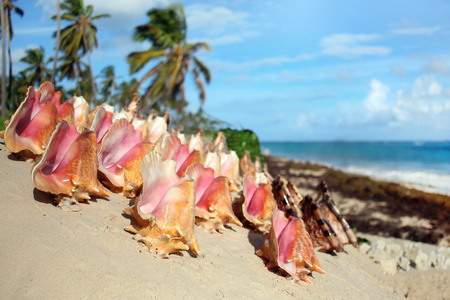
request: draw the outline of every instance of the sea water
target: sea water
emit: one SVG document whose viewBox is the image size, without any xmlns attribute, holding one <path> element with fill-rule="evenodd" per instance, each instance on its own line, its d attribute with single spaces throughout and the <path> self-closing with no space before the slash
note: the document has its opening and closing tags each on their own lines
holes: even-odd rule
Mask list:
<svg viewBox="0 0 450 300">
<path fill-rule="evenodd" d="M 450 141 L 446 142 L 261 142 L 261 150 L 273 156 L 287 157 L 294 160 L 316 162 L 351 173 L 359 174 L 400 183 L 430 192 L 436 192 L 450 195 Z"/>
</svg>

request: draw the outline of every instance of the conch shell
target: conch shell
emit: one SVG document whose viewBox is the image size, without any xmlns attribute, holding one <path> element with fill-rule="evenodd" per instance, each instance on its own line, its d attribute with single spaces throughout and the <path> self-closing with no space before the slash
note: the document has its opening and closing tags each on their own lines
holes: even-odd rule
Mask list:
<svg viewBox="0 0 450 300">
<path fill-rule="evenodd" d="M 189 152 L 188 145 L 187 143 L 182 144 L 175 131 L 170 136 L 166 137 L 165 143 L 162 150 L 162 159 L 166 160 L 170 159 L 176 162 L 176 172 L 179 177 L 183 177 L 188 167 L 193 164 L 197 162 L 202 163 L 202 158 L 197 150 L 193 150 L 192 152 Z"/>
<path fill-rule="evenodd" d="M 88 123 L 89 105 L 85 99 L 81 96 L 73 96 L 73 97 L 69 99 L 66 103 L 71 103 L 74 109 L 74 124 L 79 132 L 81 133 L 85 128 L 88 128 Z"/>
<path fill-rule="evenodd" d="M 65 120 L 61 120 L 58 124 L 50 140 L 41 160 L 32 168 L 32 181 L 36 188 L 45 192 L 57 195 L 56 199 L 61 206 L 65 196 L 71 196 L 70 203 L 75 203 L 78 201 L 86 201 L 92 196 L 108 197 L 109 193 L 101 184 L 97 179 L 97 170 L 98 166 L 95 134 L 87 130 L 79 134 L 74 125 L 69 125 Z"/>
<path fill-rule="evenodd" d="M 242 227 L 242 224 L 233 213 L 232 206 L 232 198 L 230 193 L 228 179 L 222 176 L 214 178 L 214 171 L 210 168 L 204 168 L 204 166 L 199 163 L 195 163 L 187 169 L 186 173 L 188 176 L 196 181 L 196 190 L 195 194 L 196 200 L 196 224 L 211 233 L 220 230 L 224 230 L 224 224 L 232 223 Z"/>
<path fill-rule="evenodd" d="M 60 94 L 55 95 L 53 86 L 49 81 L 40 86 L 39 90 L 35 90 L 31 85 L 28 89 L 27 96 L 16 111 L 11 118 L 9 123 L 5 130 L 4 138 L 6 147 L 13 153 L 17 153 L 23 150 L 27 150 L 36 155 L 44 153 L 45 148 L 58 122 L 58 113 L 57 108 L 51 100 L 55 100 L 59 105 L 59 100 Z M 53 98 L 58 98 L 57 101 Z"/>
<path fill-rule="evenodd" d="M 311 284 L 311 282 L 306 276 L 313 271 L 324 273 L 324 272 L 314 252 L 313 246 L 304 224 L 302 220 L 291 216 L 288 220 L 284 216 L 284 212 L 275 208 L 273 212 L 272 221 L 272 226 L 268 235 L 261 249 L 257 250 L 256 254 L 264 259 L 268 261 L 267 268 L 270 269 L 274 267 L 278 267 L 286 273 L 293 277 L 294 281 L 301 280 Z"/>
<path fill-rule="evenodd" d="M 137 224 L 133 226 L 127 226 L 124 230 L 141 235 L 141 241 L 151 250 L 157 250 L 157 253 L 160 257 L 167 258 L 170 253 L 180 253 L 181 250 L 190 250 L 195 254 L 200 254 L 200 251 L 194 230 L 195 214 L 195 182 L 191 179 L 186 178 L 180 179 L 175 172 L 175 162 L 171 160 L 162 161 L 160 155 L 154 151 L 152 151 L 144 157 L 141 170 L 144 180 L 142 192 L 136 200 L 136 204 L 132 207 L 124 210 L 124 212 L 134 217 Z"/>
<path fill-rule="evenodd" d="M 230 182 L 230 190 L 238 192 L 240 184 L 241 179 L 239 175 L 239 159 L 235 151 L 231 150 L 227 153 L 223 153 L 219 154 L 220 169 L 219 174 L 228 178 Z"/>
<path fill-rule="evenodd" d="M 244 175 L 244 182 L 243 193 L 236 203 L 235 212 L 238 217 L 241 221 L 250 225 L 263 233 L 268 233 L 271 225 L 271 218 L 273 210 L 276 205 L 271 189 L 264 174 L 260 173 L 255 174 L 255 180 L 253 175 L 249 173 Z"/>
<path fill-rule="evenodd" d="M 325 217 L 322 213 L 320 207 L 321 205 L 316 204 L 314 200 L 308 194 L 304 199 L 302 207 L 302 211 L 303 215 L 302 218 L 306 226 L 306 228 L 310 236 L 315 250 L 322 252 L 331 252 L 334 250 L 337 252 L 342 252 L 344 250 L 333 228 Z"/>
<path fill-rule="evenodd" d="M 167 122 L 171 115 L 167 114 L 163 117 L 158 116 L 156 112 L 155 112 L 151 114 L 150 114 L 147 119 L 147 127 L 144 136 L 144 140 L 148 140 L 154 144 L 168 131 L 168 126 Z"/>
<path fill-rule="evenodd" d="M 104 136 L 102 140 L 101 148 L 98 155 L 99 167 L 99 171 L 106 177 L 107 181 L 104 181 L 105 185 L 115 192 L 124 194 L 126 197 L 135 198 L 142 187 L 143 181 L 140 169 L 143 158 L 149 151 L 153 150 L 153 144 L 146 142 L 142 142 L 142 136 L 140 131 L 135 130 L 133 126 L 124 118 L 115 121 Z"/>
</svg>

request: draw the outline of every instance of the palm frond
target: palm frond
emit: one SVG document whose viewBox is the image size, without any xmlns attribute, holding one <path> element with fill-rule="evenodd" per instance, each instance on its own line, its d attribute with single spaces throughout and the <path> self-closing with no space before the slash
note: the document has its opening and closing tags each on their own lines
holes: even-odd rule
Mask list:
<svg viewBox="0 0 450 300">
<path fill-rule="evenodd" d="M 129 54 L 127 59 L 130 66 L 130 74 L 133 74 L 141 70 L 147 64 L 149 60 L 161 57 L 165 54 L 165 50 L 146 50 L 148 51 L 134 52 L 130 54 Z"/>
<path fill-rule="evenodd" d="M 211 75 L 209 69 L 205 66 L 203 62 L 202 62 L 196 57 L 193 58 L 193 59 L 196 66 L 203 75 L 204 76 L 207 83 L 209 83 L 211 79 Z"/>
</svg>

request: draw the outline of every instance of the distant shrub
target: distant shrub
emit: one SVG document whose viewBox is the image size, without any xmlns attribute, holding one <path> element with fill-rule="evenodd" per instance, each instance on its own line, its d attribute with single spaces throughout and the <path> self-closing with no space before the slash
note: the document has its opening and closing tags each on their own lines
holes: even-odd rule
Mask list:
<svg viewBox="0 0 450 300">
<path fill-rule="evenodd" d="M 238 130 L 227 128 L 219 130 L 225 135 L 227 141 L 228 149 L 234 150 L 240 159 L 244 154 L 247 149 L 250 153 L 252 162 L 254 162 L 256 156 L 259 156 L 263 165 L 265 162 L 264 156 L 261 153 L 259 138 L 257 136 L 253 131 L 246 129 Z"/>
</svg>

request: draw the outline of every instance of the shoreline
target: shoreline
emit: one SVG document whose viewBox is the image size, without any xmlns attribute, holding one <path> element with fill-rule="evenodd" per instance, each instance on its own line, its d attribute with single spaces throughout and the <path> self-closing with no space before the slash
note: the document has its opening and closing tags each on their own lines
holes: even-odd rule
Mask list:
<svg viewBox="0 0 450 300">
<path fill-rule="evenodd" d="M 303 195 L 309 194 L 314 197 L 317 193 L 316 188 L 321 180 L 326 180 L 331 194 L 339 209 L 351 226 L 362 232 L 381 236 L 401 238 L 414 241 L 446 246 L 450 246 L 450 225 L 447 221 L 450 217 L 450 195 L 431 193 L 417 189 L 408 187 L 402 184 L 357 174 L 350 173 L 324 165 L 310 162 L 304 162 L 284 157 L 265 156 L 269 171 L 273 177 L 279 174 L 292 181 Z"/>
<path fill-rule="evenodd" d="M 402 185 L 408 188 L 419 190 L 432 194 L 439 194 L 447 196 L 450 196 L 450 187 L 444 183 L 450 182 L 450 174 L 445 173 L 433 172 L 429 170 L 421 170 L 417 169 L 411 170 L 406 170 L 374 168 L 351 165 L 347 167 L 341 167 L 322 161 L 292 158 L 281 155 L 273 155 L 269 154 L 264 156 L 276 157 L 304 164 L 315 165 L 321 166 L 343 172 L 349 174 L 359 176 L 365 176 L 374 180 L 390 182 Z M 441 181 L 439 185 L 433 185 L 429 183 L 418 182 L 428 180 L 432 182 Z M 417 178 L 414 182 L 411 177 L 412 176 L 405 177 L 412 174 Z M 432 179 L 426 178 L 428 177 L 432 177 Z"/>
</svg>

